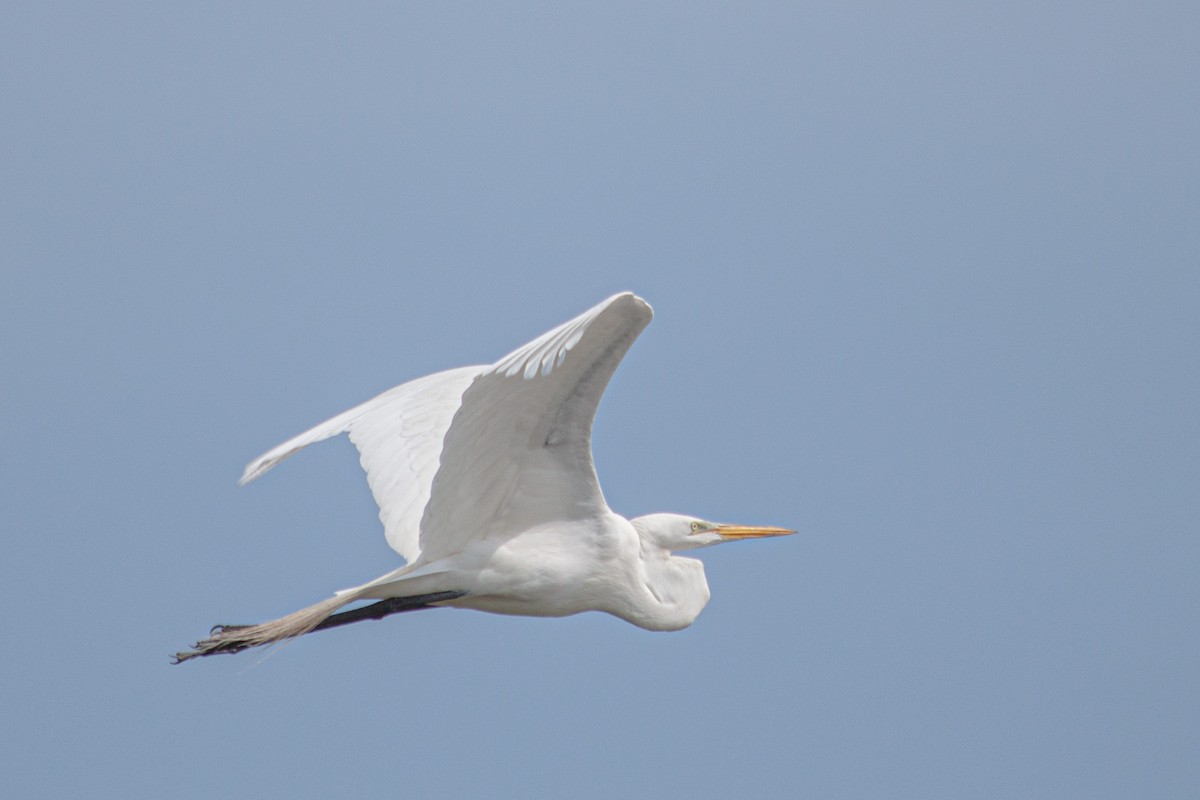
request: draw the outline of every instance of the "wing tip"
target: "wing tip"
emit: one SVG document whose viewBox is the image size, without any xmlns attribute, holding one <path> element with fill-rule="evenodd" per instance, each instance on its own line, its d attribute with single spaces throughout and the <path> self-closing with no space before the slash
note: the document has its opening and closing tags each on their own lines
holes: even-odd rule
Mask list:
<svg viewBox="0 0 1200 800">
<path fill-rule="evenodd" d="M 644 318 L 646 325 L 653 317 L 653 308 L 646 300 L 633 292 L 627 290 L 614 295 L 602 303 L 602 307 L 606 308 L 618 305 L 630 311 L 635 311 L 640 317 Z"/>
<path fill-rule="evenodd" d="M 248 463 L 238 481 L 238 486 L 244 486 L 270 470 L 281 461 L 294 454 L 300 448 L 295 448 L 277 456 L 267 455 Z"/>
<path fill-rule="evenodd" d="M 247 465 L 237 483 L 239 487 L 244 486 L 260 476 L 270 468 L 258 462 L 253 462 Z"/>
</svg>

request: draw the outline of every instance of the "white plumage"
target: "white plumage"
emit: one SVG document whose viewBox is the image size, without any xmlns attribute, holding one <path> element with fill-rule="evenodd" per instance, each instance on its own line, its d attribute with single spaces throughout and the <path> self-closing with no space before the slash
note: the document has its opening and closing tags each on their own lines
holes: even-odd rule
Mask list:
<svg viewBox="0 0 1200 800">
<path fill-rule="evenodd" d="M 400 385 L 279 445 L 246 466 L 241 482 L 249 482 L 308 445 L 345 432 L 356 445 L 390 546 L 406 559 L 407 565 L 279 620 L 250 626 L 222 626 L 177 659 L 239 650 L 326 627 L 434 605 L 456 606 L 503 613 L 559 617 L 587 610 L 607 611 L 649 629 L 670 630 L 689 625 L 710 597 L 700 562 L 671 553 L 728 540 L 791 533 L 779 528 L 718 525 L 678 515 L 658 514 L 627 521 L 607 508 L 594 471 L 590 443 L 591 425 L 601 396 L 619 362 L 653 315 L 649 305 L 629 292 L 613 296 L 578 317 L 546 333 L 491 365 L 449 370 Z M 361 598 L 382 600 L 374 606 L 334 613 Z"/>
</svg>

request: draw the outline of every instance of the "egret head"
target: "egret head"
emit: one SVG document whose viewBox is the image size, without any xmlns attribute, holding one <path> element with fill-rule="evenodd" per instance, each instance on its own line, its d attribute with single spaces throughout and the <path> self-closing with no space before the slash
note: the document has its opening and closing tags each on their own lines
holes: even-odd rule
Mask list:
<svg viewBox="0 0 1200 800">
<path fill-rule="evenodd" d="M 634 518 L 632 522 L 644 542 L 652 543 L 672 552 L 701 548 L 727 541 L 788 535 L 796 531 L 777 527 L 736 525 L 711 522 L 688 516 L 668 513 L 659 513 Z"/>
</svg>

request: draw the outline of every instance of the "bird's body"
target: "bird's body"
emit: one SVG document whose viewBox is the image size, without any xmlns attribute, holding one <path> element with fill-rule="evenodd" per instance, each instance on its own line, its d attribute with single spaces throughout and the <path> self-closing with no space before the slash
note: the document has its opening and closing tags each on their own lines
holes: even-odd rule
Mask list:
<svg viewBox="0 0 1200 800">
<path fill-rule="evenodd" d="M 365 618 L 434 605 L 469 608 L 493 613 L 555 617 L 593 610 L 607 612 L 649 630 L 675 630 L 689 626 L 710 598 L 701 562 L 673 553 L 728 540 L 791 533 L 779 528 L 716 525 L 680 515 L 656 514 L 628 520 L 610 511 L 603 497 L 591 462 L 590 429 L 599 399 L 617 365 L 653 314 L 645 301 L 627 293 L 615 296 L 490 365 L 449 370 L 398 386 L 276 447 L 247 466 L 241 482 L 251 481 L 303 447 L 344 432 L 358 448 L 389 544 L 407 560 L 407 565 L 279 620 L 248 626 L 219 626 L 192 651 L 177 654 L 177 660 L 242 649 Z M 342 608 L 359 600 L 376 600 L 374 606 L 337 613 Z"/>
<path fill-rule="evenodd" d="M 360 596 L 365 599 L 383 599 L 435 593 L 453 587 L 466 595 L 439 604 L 511 615 L 560 617 L 591 610 L 603 611 L 650 630 L 677 630 L 689 626 L 710 598 L 701 563 L 695 559 L 675 557 L 648 558 L 634 522 L 610 513 L 566 526 L 558 522 L 535 526 L 498 542 L 478 541 L 464 551 L 441 560 L 433 571 L 400 569 L 394 579 L 383 579 Z"/>
</svg>

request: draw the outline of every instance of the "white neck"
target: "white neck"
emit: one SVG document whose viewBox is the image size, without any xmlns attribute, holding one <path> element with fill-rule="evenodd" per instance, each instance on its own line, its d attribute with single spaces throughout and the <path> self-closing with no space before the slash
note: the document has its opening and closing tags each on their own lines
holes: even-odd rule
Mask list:
<svg viewBox="0 0 1200 800">
<path fill-rule="evenodd" d="M 710 595 L 702 563 L 695 559 L 674 555 L 660 547 L 643 543 L 638 576 L 640 585 L 633 587 L 634 597 L 630 608 L 621 609 L 619 616 L 642 628 L 659 631 L 679 630 L 692 624 L 708 602 Z"/>
</svg>

